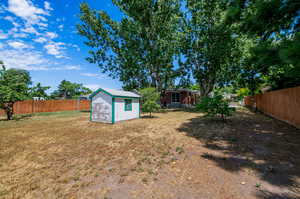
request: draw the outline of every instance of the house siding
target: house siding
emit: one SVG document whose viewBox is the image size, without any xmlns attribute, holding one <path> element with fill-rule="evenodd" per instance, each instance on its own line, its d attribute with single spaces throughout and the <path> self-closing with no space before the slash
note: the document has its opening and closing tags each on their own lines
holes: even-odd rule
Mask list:
<svg viewBox="0 0 300 199">
<path fill-rule="evenodd" d="M 190 106 L 194 105 L 197 100 L 197 95 L 193 93 L 186 91 L 167 91 L 164 98 L 161 99 L 161 103 L 163 106 L 172 107 L 183 107 Z M 172 103 L 172 93 L 180 93 L 180 103 Z"/>
</svg>

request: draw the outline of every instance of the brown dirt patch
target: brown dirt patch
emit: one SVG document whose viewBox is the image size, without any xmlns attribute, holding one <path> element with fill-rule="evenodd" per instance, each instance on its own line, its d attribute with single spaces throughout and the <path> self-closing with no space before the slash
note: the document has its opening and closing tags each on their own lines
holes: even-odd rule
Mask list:
<svg viewBox="0 0 300 199">
<path fill-rule="evenodd" d="M 300 197 L 300 131 L 281 122 L 242 109 L 225 124 L 218 120 L 204 118 L 201 114 L 178 111 L 155 114 L 156 118 L 146 118 L 118 123 L 113 125 L 88 122 L 88 113 L 79 113 L 61 116 L 37 116 L 18 121 L 0 121 L 0 198 L 109 198 L 113 199 L 122 198 L 133 198 L 146 199 L 150 198 L 173 199 L 250 199 L 254 198 L 267 199 L 295 199 Z"/>
</svg>

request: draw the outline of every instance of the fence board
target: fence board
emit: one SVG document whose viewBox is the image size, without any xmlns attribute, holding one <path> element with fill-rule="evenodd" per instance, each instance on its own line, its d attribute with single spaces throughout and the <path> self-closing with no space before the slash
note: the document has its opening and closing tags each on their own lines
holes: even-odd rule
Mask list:
<svg viewBox="0 0 300 199">
<path fill-rule="evenodd" d="M 23 101 L 19 101 L 14 104 L 14 114 L 27 114 L 45 112 L 55 112 L 64 111 L 89 110 L 90 108 L 90 104 L 89 100 L 27 100 Z M 4 116 L 5 112 L 4 111 L 0 109 L 0 116 Z"/>
<path fill-rule="evenodd" d="M 298 87 L 285 89 L 269 92 L 263 94 L 259 94 L 254 96 L 246 97 L 244 101 L 246 106 L 254 107 L 266 114 L 271 116 L 275 118 L 289 123 L 299 128 L 300 128 L 300 86 Z"/>
</svg>

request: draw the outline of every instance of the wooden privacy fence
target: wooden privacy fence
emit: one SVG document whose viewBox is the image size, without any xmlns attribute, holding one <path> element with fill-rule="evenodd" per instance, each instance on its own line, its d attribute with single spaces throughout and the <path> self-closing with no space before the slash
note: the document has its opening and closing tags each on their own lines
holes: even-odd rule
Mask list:
<svg viewBox="0 0 300 199">
<path fill-rule="evenodd" d="M 260 111 L 275 118 L 289 123 L 299 128 L 300 128 L 300 86 L 298 87 L 285 89 L 269 92 L 262 94 L 258 94 L 258 95 L 246 97 L 244 101 L 246 105 L 251 107 L 256 108 Z"/>
<path fill-rule="evenodd" d="M 78 111 L 89 110 L 90 108 L 90 101 L 88 100 L 27 100 L 25 101 L 19 101 L 14 104 L 14 114 L 27 114 L 45 112 L 50 112 L 69 111 Z M 5 115 L 4 111 L 0 109 L 0 115 Z"/>
</svg>

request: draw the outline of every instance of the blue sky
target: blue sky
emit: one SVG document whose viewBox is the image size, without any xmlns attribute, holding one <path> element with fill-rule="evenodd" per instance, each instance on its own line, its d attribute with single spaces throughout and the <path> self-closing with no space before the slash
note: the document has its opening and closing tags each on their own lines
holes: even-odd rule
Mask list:
<svg viewBox="0 0 300 199">
<path fill-rule="evenodd" d="M 88 48 L 83 43 L 84 39 L 76 33 L 76 24 L 79 23 L 79 6 L 82 0 L 50 0 L 46 1 L 38 0 L 0 0 L 0 58 L 8 68 L 18 68 L 28 70 L 31 75 L 33 83 L 41 82 L 45 86 L 52 86 L 51 91 L 55 90 L 57 86 L 63 79 L 82 84 L 94 90 L 99 87 L 110 88 L 122 88 L 122 83 L 117 80 L 113 80 L 106 75 L 100 73 L 98 66 L 90 64 L 84 59 L 88 56 Z M 111 0 L 85 0 L 92 8 L 104 10 L 115 20 L 121 20 L 121 12 L 111 2 Z"/>
</svg>

